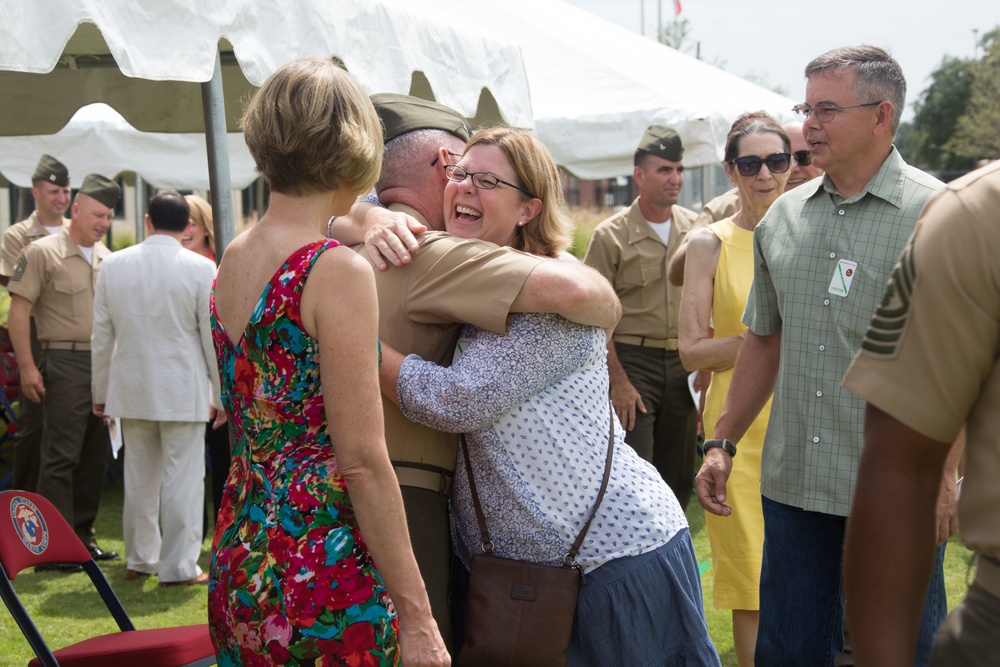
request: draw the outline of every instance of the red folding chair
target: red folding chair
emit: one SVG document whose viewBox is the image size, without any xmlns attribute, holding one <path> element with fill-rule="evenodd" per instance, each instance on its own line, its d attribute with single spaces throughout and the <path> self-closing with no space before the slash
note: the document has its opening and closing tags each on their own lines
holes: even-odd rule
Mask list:
<svg viewBox="0 0 1000 667">
<path fill-rule="evenodd" d="M 13 354 L 3 349 L 5 344 L 9 345 L 6 329 L 0 328 L 0 462 L 4 459 L 8 449 L 12 443 L 18 428 L 18 418 L 13 402 L 19 400 L 19 380 L 18 367 Z M 0 481 L 0 490 L 10 486 L 13 478 L 13 472 L 11 468 Z"/>
<path fill-rule="evenodd" d="M 59 512 L 48 500 L 38 494 L 16 490 L 0 492 L 0 595 L 37 657 L 29 662 L 29 667 L 131 667 L 138 665 L 145 667 L 198 667 L 217 664 L 207 624 L 144 630 L 136 630 L 106 578 L 85 547 Z M 17 595 L 12 583 L 18 573 L 31 566 L 60 562 L 81 564 L 95 586 L 121 631 L 87 639 L 53 652 L 45 642 Z"/>
</svg>

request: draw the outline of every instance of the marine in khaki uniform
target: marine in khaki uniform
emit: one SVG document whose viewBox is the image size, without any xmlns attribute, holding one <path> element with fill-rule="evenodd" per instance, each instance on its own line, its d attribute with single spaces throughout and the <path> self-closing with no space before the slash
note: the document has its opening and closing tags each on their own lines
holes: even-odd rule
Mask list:
<svg viewBox="0 0 1000 667">
<path fill-rule="evenodd" d="M 32 177 L 32 194 L 35 201 L 35 209 L 27 219 L 13 225 L 4 232 L 0 244 L 0 284 L 6 286 L 13 274 L 14 268 L 25 246 L 35 241 L 60 231 L 70 223 L 64 216 L 70 202 L 70 183 L 68 169 L 56 159 L 48 155 L 42 155 Z M 18 427 L 13 446 L 13 488 L 31 491 L 37 490 L 43 421 L 42 404 L 22 399 L 18 406 Z M 35 326 L 32 318 L 30 334 L 33 356 L 37 359 L 40 353 Z"/>
<path fill-rule="evenodd" d="M 110 252 L 100 241 L 110 226 L 121 191 L 114 182 L 93 173 L 86 177 L 73 203 L 69 228 L 27 246 L 14 269 L 8 288 L 12 295 L 9 319 L 10 333 L 21 370 L 22 399 L 42 403 L 45 416 L 37 491 L 55 504 L 97 560 L 117 559 L 118 555 L 100 550 L 93 529 L 110 450 L 108 432 L 102 419 L 92 414 L 90 339 L 92 331 L 94 293 L 100 262 Z M 41 352 L 37 364 L 31 350 L 29 316 L 33 312 L 36 321 Z"/>
<path fill-rule="evenodd" d="M 931 572 L 935 540 L 935 502 L 950 445 L 964 425 L 967 431 L 965 476 L 958 505 L 959 524 L 963 540 L 978 556 L 976 576 L 963 601 L 951 612 L 936 635 L 930 662 L 931 666 L 991 666 L 1000 664 L 1000 645 L 995 638 L 1000 619 L 1000 323 L 1000 161 L 952 182 L 927 204 L 891 278 L 887 292 L 843 384 L 867 401 L 865 441 L 848 527 L 845 560 L 846 593 L 858 664 L 912 665 L 918 615 Z"/>
<path fill-rule="evenodd" d="M 681 288 L 668 283 L 667 264 L 695 223 L 698 214 L 676 204 L 683 182 L 683 146 L 680 136 L 670 128 L 656 125 L 648 127 L 635 153 L 633 174 L 641 195 L 626 209 L 602 222 L 593 232 L 584 261 L 610 280 L 621 301 L 623 315 L 608 344 L 608 361 L 614 407 L 626 431 L 626 441 L 644 458 L 652 462 L 685 508 L 693 489 L 697 414 L 687 386 L 687 374 L 679 359 L 677 340 Z"/>
<path fill-rule="evenodd" d="M 382 342 L 401 352 L 446 364 L 450 361 L 463 322 L 504 334 L 512 312 L 556 312 L 578 322 L 610 327 L 617 319 L 617 298 L 600 275 L 580 264 L 548 260 L 474 239 L 459 239 L 438 230 L 418 235 L 418 247 L 403 265 L 375 273 L 379 305 L 379 334 Z M 387 447 L 401 486 L 412 545 L 443 637 L 451 650 L 452 630 L 448 602 L 451 553 L 448 504 L 457 449 L 457 435 L 438 432 L 407 420 L 392 401 L 383 400 Z M 429 229 L 443 229 L 444 165 L 462 153 L 469 133 L 465 119 L 455 111 L 438 104 L 403 95 L 377 94 L 371 97 L 384 126 L 386 144 L 382 175 L 375 187 L 380 200 L 391 212 L 408 214 Z M 395 387 L 383 387 L 383 392 L 395 395 Z M 356 249 L 375 264 L 359 245 Z"/>
</svg>

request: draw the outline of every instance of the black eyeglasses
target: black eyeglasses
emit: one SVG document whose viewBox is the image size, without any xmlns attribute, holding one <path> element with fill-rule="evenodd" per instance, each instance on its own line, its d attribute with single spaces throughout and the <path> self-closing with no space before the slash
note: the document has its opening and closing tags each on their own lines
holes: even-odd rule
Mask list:
<svg viewBox="0 0 1000 667">
<path fill-rule="evenodd" d="M 529 197 L 534 198 L 534 196 L 521 187 L 499 178 L 488 172 L 470 172 L 462 166 L 456 165 L 445 165 L 444 169 L 448 179 L 457 183 L 463 182 L 467 177 L 471 177 L 472 184 L 477 188 L 488 190 L 494 189 L 501 183 L 517 190 L 521 192 Z"/>
<path fill-rule="evenodd" d="M 783 173 L 789 170 L 792 155 L 789 153 L 774 153 L 763 159 L 757 156 L 747 156 L 736 158 L 729 162 L 730 166 L 735 165 L 741 175 L 745 177 L 755 176 L 760 172 L 762 165 L 766 165 L 771 173 Z"/>
<path fill-rule="evenodd" d="M 882 101 L 876 101 L 862 104 L 839 106 L 824 104 L 813 107 L 807 104 L 801 104 L 795 105 L 792 109 L 793 112 L 807 119 L 814 114 L 819 122 L 831 122 L 835 117 L 837 112 L 842 110 L 856 108 L 876 106 L 882 103 Z"/>
<path fill-rule="evenodd" d="M 462 155 L 452 152 L 453 151 L 448 151 L 448 155 L 452 158 L 461 159 Z M 438 154 L 430 164 L 432 167 L 436 165 L 440 157 Z"/>
<path fill-rule="evenodd" d="M 802 166 L 808 166 L 812 164 L 812 159 L 811 152 L 807 150 L 799 150 L 793 152 L 792 155 L 797 165 Z"/>
</svg>

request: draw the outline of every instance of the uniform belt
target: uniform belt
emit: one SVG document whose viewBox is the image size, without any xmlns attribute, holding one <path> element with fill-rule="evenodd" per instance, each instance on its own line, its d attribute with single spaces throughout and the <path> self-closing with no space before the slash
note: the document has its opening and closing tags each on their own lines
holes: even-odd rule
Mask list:
<svg viewBox="0 0 1000 667">
<path fill-rule="evenodd" d="M 42 350 L 59 350 L 82 351 L 90 351 L 91 347 L 90 342 L 55 341 L 41 341 L 40 344 Z"/>
<path fill-rule="evenodd" d="M 977 563 L 977 570 L 975 576 L 975 582 L 988 592 L 996 597 L 1000 598 L 1000 560 L 980 554 Z"/>
<path fill-rule="evenodd" d="M 431 469 L 416 466 L 403 462 L 392 462 L 400 486 L 406 486 L 424 489 L 450 496 L 452 487 L 453 477 L 452 473 L 436 466 Z"/>
<path fill-rule="evenodd" d="M 669 351 L 674 351 L 678 350 L 678 338 L 659 339 L 637 336 L 621 334 L 615 334 L 611 337 L 614 341 L 630 345 L 663 349 Z"/>
</svg>

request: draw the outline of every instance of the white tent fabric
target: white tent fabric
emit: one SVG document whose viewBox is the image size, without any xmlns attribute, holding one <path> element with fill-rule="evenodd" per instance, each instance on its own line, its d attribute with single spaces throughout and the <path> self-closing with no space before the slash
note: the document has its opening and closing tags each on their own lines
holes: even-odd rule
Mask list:
<svg viewBox="0 0 1000 667">
<path fill-rule="evenodd" d="M 448 16 L 425 6 L 421 0 L 131 0 L 124 3 L 104 0 L 2 0 L 0 14 L 0 136 L 52 134 L 62 128 L 80 107 L 96 102 L 109 103 L 136 128 L 148 132 L 205 132 L 219 255 L 233 236 L 233 216 L 227 192 L 231 189 L 226 131 L 236 131 L 243 104 L 252 89 L 283 63 L 302 55 L 338 55 L 369 92 L 402 92 L 421 91 L 471 116 L 503 118 L 512 123 L 531 125 L 530 97 L 519 49 L 482 37 L 479 30 L 455 27 Z"/>
<path fill-rule="evenodd" d="M 733 121 L 743 112 L 764 109 L 782 121 L 790 119 L 794 101 L 558 0 L 479 0 L 473 3 L 457 0 L 431 0 L 437 9 L 462 14 L 470 26 L 489 26 L 491 36 L 516 42 L 521 46 L 531 90 L 536 130 L 559 164 L 581 178 L 602 178 L 631 173 L 633 152 L 648 124 L 663 124 L 677 129 L 685 143 L 685 164 L 696 166 L 722 161 L 724 141 Z"/>
<path fill-rule="evenodd" d="M 357 13 L 368 1 L 352 3 L 345 14 L 336 0 L 296 0 L 301 11 L 278 12 L 272 5 L 280 0 L 229 0 L 236 5 L 252 4 L 255 18 L 267 24 L 253 41 L 246 17 L 231 26 L 224 25 L 222 9 L 208 11 L 204 22 L 215 26 L 213 38 L 198 38 L 208 47 L 185 49 L 184 56 L 203 77 L 213 41 L 221 35 L 231 41 L 238 61 L 245 70 L 254 62 L 261 73 L 320 42 L 317 33 L 348 39 L 335 49 L 370 92 L 408 91 L 411 68 L 425 72 L 430 87 L 414 94 L 429 95 L 467 114 L 475 114 L 481 86 L 490 86 L 508 123 L 534 128 L 560 164 L 581 178 L 602 178 L 631 173 L 633 151 L 647 125 L 657 123 L 672 126 L 681 133 L 686 145 L 685 161 L 690 167 L 720 162 L 725 137 L 732 122 L 743 111 L 763 109 L 786 121 L 793 101 L 558 0 L 481 0 L 473 3 L 456 0 L 411 0 L 400 9 L 403 20 L 385 40 L 362 40 L 364 30 L 397 14 L 384 8 L 371 15 Z M 188 107 L 201 116 L 200 102 L 180 102 L 148 108 L 150 120 L 132 124 L 142 129 L 170 129 Z M 234 91 L 247 90 L 252 74 L 224 66 L 224 83 L 231 131 L 240 106 Z M 0 95 L 0 134 L 24 134 L 10 131 L 25 120 L 50 113 L 31 106 L 32 114 L 14 113 L 26 107 Z M 129 72 L 163 77 L 163 63 L 144 52 L 121 60 Z M 276 34 L 299 34 L 308 7 L 315 5 L 321 30 L 305 35 L 294 53 Z M 153 184 L 161 183 L 143 163 L 163 162 L 149 148 L 133 151 L 131 168 Z M 497 40 L 519 44 L 524 66 L 518 65 L 515 48 L 496 46 L 472 35 L 484 29 Z M 113 97 L 112 105 L 133 122 L 131 106 L 143 103 L 143 93 L 129 92 L 120 108 Z M 0 69 L 14 56 L 28 62 L 0 36 Z M 13 182 L 32 165 L 8 174 L 10 162 L 0 158 L 0 170 Z M 413 44 L 420 41 L 435 57 L 407 55 Z M 102 39 L 94 27 L 84 23 L 71 42 L 91 31 L 91 41 Z M 169 0 L 181 10 L 194 13 L 197 0 Z M 478 78 L 467 68 L 476 61 L 490 72 Z M 105 35 L 118 59 L 117 31 Z M 40 53 L 59 52 L 59 44 L 33 47 Z M 174 29 L 173 42 L 188 40 L 186 29 Z M 242 169 L 236 152 L 229 161 L 235 174 Z M 7 92 L 9 72 L 0 72 L 0 88 Z M 437 24 L 429 43 L 424 43 L 430 20 Z M 13 0 L 14 4 L 35 6 L 38 0 Z M 60 66 L 48 76 L 74 73 Z M 70 4 L 105 6 L 96 2 L 73 0 Z M 270 48 L 283 49 L 281 57 L 266 54 Z M 127 6 L 153 5 L 152 0 L 140 0 Z M 131 14 L 130 24 L 147 25 Z M 518 93 L 517 81 L 532 91 Z M 23 156 L 25 162 L 37 160 L 35 153 Z M 50 133 L 62 124 L 48 123 Z M 110 86 L 113 94 L 125 88 Z M 131 87 L 142 82 L 129 79 Z"/>
<path fill-rule="evenodd" d="M 221 43 L 227 127 L 234 132 L 249 87 L 260 85 L 279 65 L 301 55 L 338 55 L 368 92 L 410 92 L 414 72 L 420 72 L 437 99 L 471 117 L 476 116 L 483 88 L 489 89 L 503 118 L 514 124 L 532 125 L 530 98 L 518 48 L 483 36 L 482 29 L 456 28 L 452 17 L 418 0 L 131 0 L 122 3 L 104 0 L 2 0 L 0 10 L 0 135 L 49 134 L 64 126 L 78 108 L 92 102 L 106 102 L 119 111 L 133 126 L 144 131 L 203 132 L 200 84 L 212 78 L 217 50 Z"/>
<path fill-rule="evenodd" d="M 30 188 L 32 175 L 39 156 L 45 154 L 56 155 L 76 177 L 73 183 L 80 183 L 83 174 L 100 173 L 113 177 L 126 172 L 136 172 L 147 183 L 157 188 L 168 188 L 181 190 L 210 189 L 206 143 L 203 134 L 141 132 L 132 127 L 112 108 L 100 102 L 81 108 L 66 126 L 56 134 L 18 137 L 0 137 L 0 171 L 12 184 Z M 255 165 L 241 133 L 229 133 L 227 137 L 232 189 L 244 189 L 256 179 Z"/>
</svg>

